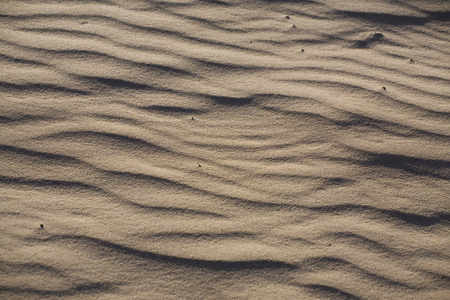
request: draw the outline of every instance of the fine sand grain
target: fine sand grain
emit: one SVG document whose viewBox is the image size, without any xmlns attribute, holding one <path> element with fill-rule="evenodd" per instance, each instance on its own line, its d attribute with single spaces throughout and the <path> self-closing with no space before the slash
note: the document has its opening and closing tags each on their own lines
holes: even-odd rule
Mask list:
<svg viewBox="0 0 450 300">
<path fill-rule="evenodd" d="M 450 299 L 450 5 L 448 1 L 385 1 L 308 0 L 298 1 L 174 0 L 161 1 L 89 0 L 1 0 L 0 9 L 0 299 Z"/>
</svg>

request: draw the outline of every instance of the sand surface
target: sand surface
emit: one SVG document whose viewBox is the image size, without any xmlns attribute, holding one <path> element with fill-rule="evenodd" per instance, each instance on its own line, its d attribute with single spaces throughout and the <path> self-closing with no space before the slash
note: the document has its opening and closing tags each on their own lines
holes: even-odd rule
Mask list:
<svg viewBox="0 0 450 300">
<path fill-rule="evenodd" d="M 0 299 L 450 299 L 450 3 L 446 1 L 373 1 L 321 0 L 287 1 L 190 0 L 145 1 L 105 0 L 24 1 L 1 0 L 0 13 Z"/>
</svg>

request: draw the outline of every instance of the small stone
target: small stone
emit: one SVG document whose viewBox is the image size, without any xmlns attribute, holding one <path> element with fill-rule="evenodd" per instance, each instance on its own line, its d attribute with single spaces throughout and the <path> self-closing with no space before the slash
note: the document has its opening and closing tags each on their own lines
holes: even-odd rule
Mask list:
<svg viewBox="0 0 450 300">
<path fill-rule="evenodd" d="M 373 36 L 373 38 L 378 40 L 383 38 L 385 36 L 381 33 L 374 33 Z"/>
</svg>

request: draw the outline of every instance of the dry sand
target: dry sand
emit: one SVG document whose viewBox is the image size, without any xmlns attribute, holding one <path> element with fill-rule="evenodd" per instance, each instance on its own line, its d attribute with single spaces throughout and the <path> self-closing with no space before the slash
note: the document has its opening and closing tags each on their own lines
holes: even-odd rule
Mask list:
<svg viewBox="0 0 450 300">
<path fill-rule="evenodd" d="M 359 1 L 336 0 L 268 1 L 206 0 L 133 1 L 117 0 L 77 1 L 1 1 L 0 6 L 0 245 L 0 299 L 450 299 L 450 146 L 450 5 L 448 1 Z"/>
</svg>

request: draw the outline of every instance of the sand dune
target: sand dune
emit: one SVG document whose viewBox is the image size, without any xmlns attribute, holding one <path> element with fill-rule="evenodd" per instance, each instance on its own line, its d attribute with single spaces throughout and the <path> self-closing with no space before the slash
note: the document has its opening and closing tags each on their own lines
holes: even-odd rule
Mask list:
<svg viewBox="0 0 450 300">
<path fill-rule="evenodd" d="M 3 225 L 1 231 L 0 298 L 8 299 L 450 299 L 450 151 L 450 7 L 447 1 L 358 1 L 324 0 L 284 1 L 184 0 L 6 1 L 0 3 L 0 212 Z"/>
</svg>

